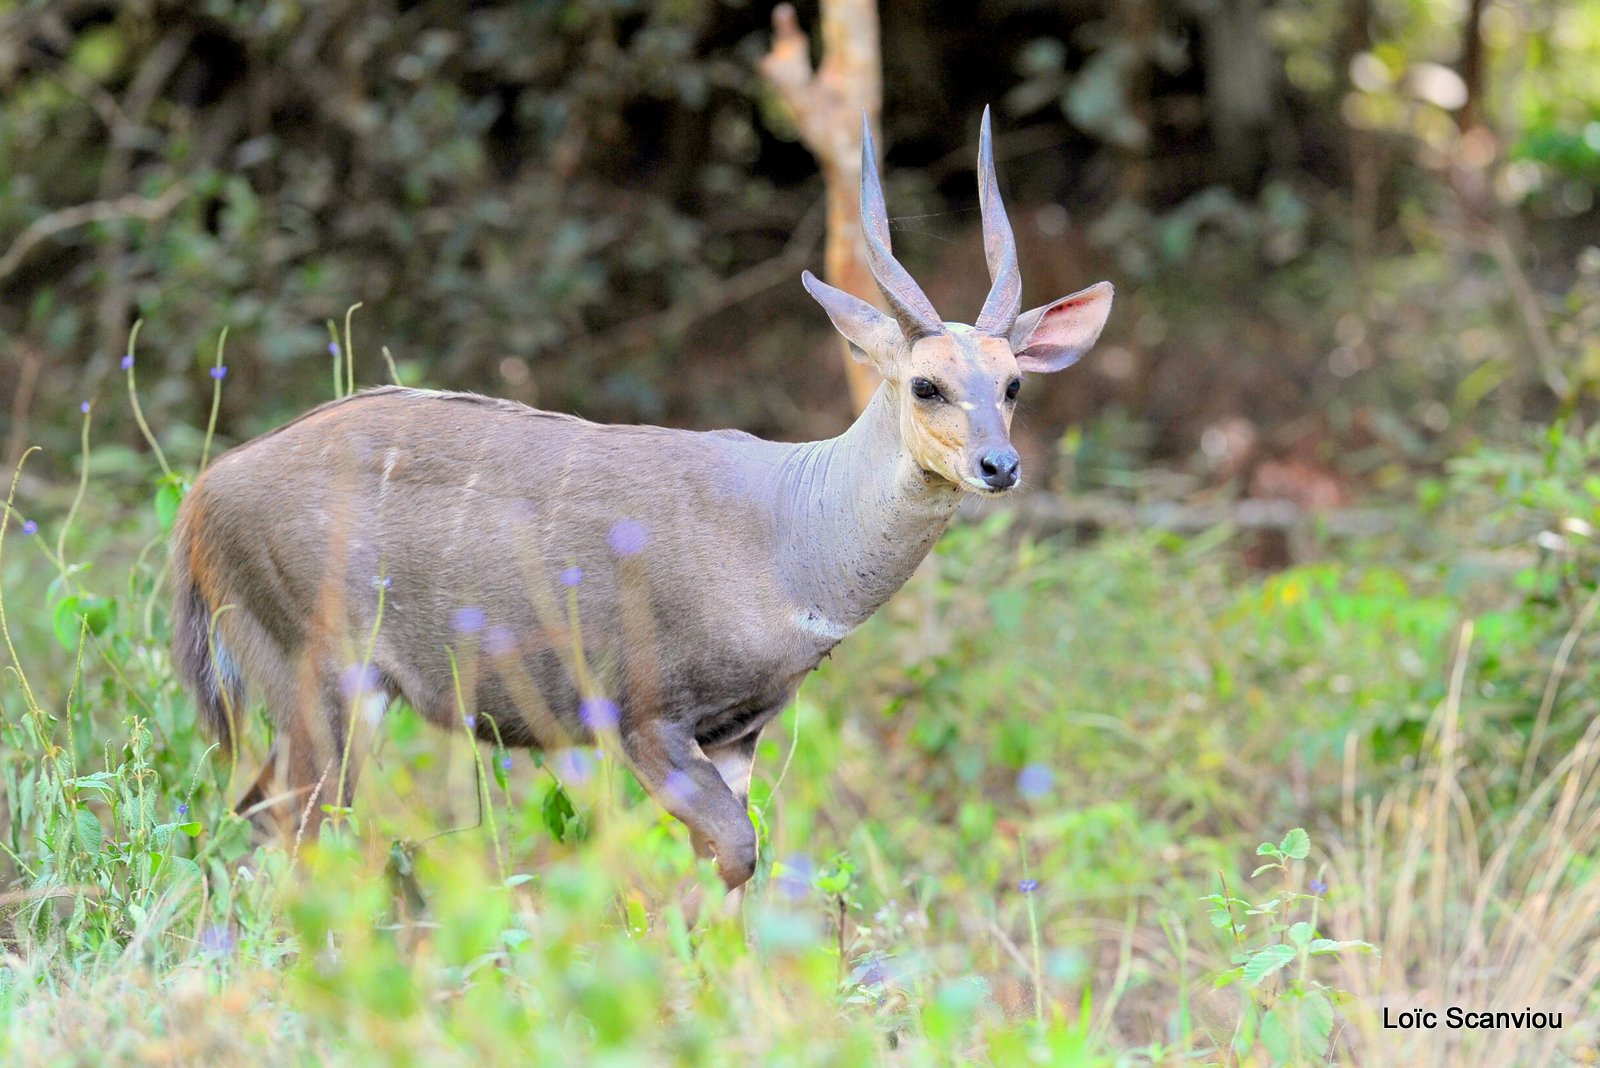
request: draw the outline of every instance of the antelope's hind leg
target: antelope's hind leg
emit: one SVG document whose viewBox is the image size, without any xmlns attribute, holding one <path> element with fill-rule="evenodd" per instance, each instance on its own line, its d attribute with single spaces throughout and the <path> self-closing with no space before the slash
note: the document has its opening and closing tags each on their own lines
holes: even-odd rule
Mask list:
<svg viewBox="0 0 1600 1068">
<path fill-rule="evenodd" d="M 267 694 L 269 711 L 278 732 L 259 775 L 235 807 L 237 812 L 250 818 L 260 836 L 276 836 L 295 849 L 301 841 L 314 840 L 325 816 L 324 806 L 348 807 L 354 796 L 362 754 L 351 744 L 350 723 L 351 702 L 344 699 L 337 677 L 330 672 L 304 672 L 298 686 Z M 381 691 L 367 696 L 364 700 L 387 699 Z"/>
</svg>

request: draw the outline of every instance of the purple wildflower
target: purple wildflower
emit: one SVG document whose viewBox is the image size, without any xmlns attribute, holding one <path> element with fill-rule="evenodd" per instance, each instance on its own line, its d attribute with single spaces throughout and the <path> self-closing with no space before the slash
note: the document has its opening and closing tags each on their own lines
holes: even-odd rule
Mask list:
<svg viewBox="0 0 1600 1068">
<path fill-rule="evenodd" d="M 679 769 L 674 769 L 668 773 L 663 782 L 663 790 L 670 800 L 679 803 L 686 803 L 691 800 L 698 791 L 698 786 L 689 775 Z"/>
<path fill-rule="evenodd" d="M 203 930 L 199 942 L 201 949 L 218 954 L 231 952 L 235 943 L 234 935 L 230 927 L 224 924 L 210 924 Z"/>
<path fill-rule="evenodd" d="M 1035 878 L 1022 879 L 1018 884 L 1018 890 L 1025 894 L 1030 894 L 1037 890 L 1039 886 L 1039 881 Z"/>
<path fill-rule="evenodd" d="M 1328 885 L 1326 881 L 1320 878 L 1315 878 L 1309 883 L 1309 888 L 1313 894 L 1320 895 L 1325 894 L 1328 889 Z"/>
<path fill-rule="evenodd" d="M 861 972 L 858 981 L 860 985 L 865 986 L 884 984 L 891 979 L 891 974 L 885 966 L 885 959 L 881 956 L 874 956 Z"/>
<path fill-rule="evenodd" d="M 455 630 L 464 633 L 475 633 L 483 628 L 485 621 L 485 614 L 481 608 L 468 606 L 457 609 L 452 615 L 452 625 Z"/>
<path fill-rule="evenodd" d="M 186 803 L 180 803 L 177 807 L 177 813 L 180 817 L 188 815 L 189 805 Z"/>
<path fill-rule="evenodd" d="M 517 651 L 519 643 L 515 632 L 509 627 L 497 625 L 490 628 L 485 638 L 485 649 L 492 656 L 508 656 L 513 654 Z"/>
<path fill-rule="evenodd" d="M 1050 792 L 1054 784 L 1054 774 L 1051 768 L 1041 763 L 1032 763 L 1022 768 L 1017 778 L 1017 790 L 1022 797 L 1032 800 L 1042 798 Z"/>
<path fill-rule="evenodd" d="M 386 590 L 391 588 L 392 580 L 390 576 L 378 576 L 373 579 L 373 587 Z"/>
<path fill-rule="evenodd" d="M 501 758 L 500 765 L 503 770 L 510 771 L 513 766 L 513 758 L 508 754 Z"/>
<path fill-rule="evenodd" d="M 330 341 L 328 347 L 328 351 L 331 356 L 338 357 L 340 354 L 340 345 L 335 341 Z"/>
<path fill-rule="evenodd" d="M 125 354 L 121 361 L 121 368 L 125 371 L 132 371 L 134 364 L 134 357 L 132 353 Z"/>
<path fill-rule="evenodd" d="M 562 584 L 568 587 L 574 587 L 580 584 L 583 580 L 583 571 L 581 567 L 574 566 L 562 571 L 559 577 Z"/>
<path fill-rule="evenodd" d="M 581 700 L 579 711 L 580 721 L 592 731 L 614 730 L 620 722 L 620 709 L 614 701 L 605 697 L 591 697 Z"/>
<path fill-rule="evenodd" d="M 807 854 L 794 854 L 784 859 L 775 867 L 773 881 L 779 891 L 791 901 L 800 901 L 810 894 L 815 865 Z"/>
<path fill-rule="evenodd" d="M 228 373 L 228 369 L 226 365 L 219 365 L 211 368 L 209 372 L 211 378 L 218 381 L 224 380 Z"/>
<path fill-rule="evenodd" d="M 554 755 L 553 762 L 557 776 L 564 782 L 579 783 L 587 782 L 593 773 L 595 759 L 592 751 L 585 748 L 574 748 L 559 751 Z"/>
<path fill-rule="evenodd" d="M 475 730 L 477 722 L 477 718 L 476 714 L 470 713 L 464 717 L 465 726 L 470 730 Z"/>
<path fill-rule="evenodd" d="M 24 521 L 22 528 L 22 534 L 30 536 L 36 534 L 38 530 L 38 524 L 32 519 Z"/>
<path fill-rule="evenodd" d="M 80 403 L 80 412 L 83 414 L 88 414 L 91 406 L 89 401 L 86 400 Z"/>
<path fill-rule="evenodd" d="M 382 683 L 381 675 L 375 666 L 371 664 L 356 663 L 350 665 L 341 673 L 340 680 L 341 691 L 348 700 L 358 696 L 377 692 L 381 689 Z"/>
<path fill-rule="evenodd" d="M 608 542 L 613 552 L 620 556 L 632 555 L 644 549 L 650 537 L 643 524 L 636 520 L 629 518 L 618 521 L 611 527 L 608 536 Z"/>
</svg>

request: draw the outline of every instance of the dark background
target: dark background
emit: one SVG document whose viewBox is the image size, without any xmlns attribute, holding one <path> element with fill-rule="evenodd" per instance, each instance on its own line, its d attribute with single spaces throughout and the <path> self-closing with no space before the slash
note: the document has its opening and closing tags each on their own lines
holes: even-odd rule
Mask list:
<svg viewBox="0 0 1600 1068">
<path fill-rule="evenodd" d="M 118 364 L 133 320 L 143 317 L 139 385 L 156 426 L 203 426 L 212 383 L 204 374 L 221 327 L 231 328 L 219 431 L 243 439 L 331 394 L 326 324 L 354 303 L 359 382 L 386 378 L 378 346 L 390 346 L 408 383 L 482 390 L 588 416 L 801 437 L 836 433 L 849 417 L 842 374 L 825 319 L 797 282 L 821 261 L 821 177 L 756 66 L 770 42 L 770 7 L 760 2 L 585 0 L 556 3 L 65 2 L 0 4 L 0 257 L 0 411 L 8 460 L 29 440 L 61 471 L 77 441 L 77 403 L 123 390 Z M 1600 234 L 1592 198 L 1600 172 L 1600 31 L 1581 5 L 1380 0 L 896 3 L 882 4 L 886 177 L 897 251 L 948 318 L 970 319 L 986 291 L 972 169 L 979 114 L 995 105 L 1000 176 L 1019 233 L 1028 306 L 1110 277 L 1119 295 L 1105 341 L 1079 370 L 1029 388 L 1018 437 L 1060 487 L 1106 484 L 1154 462 L 1245 493 L 1334 503 L 1385 484 L 1385 472 L 1432 463 L 1467 437 L 1579 403 L 1600 364 L 1589 339 L 1595 281 L 1582 250 Z M 139 442 L 121 402 L 102 405 L 98 433 Z M 801 26 L 816 30 L 815 4 L 799 4 Z"/>
</svg>

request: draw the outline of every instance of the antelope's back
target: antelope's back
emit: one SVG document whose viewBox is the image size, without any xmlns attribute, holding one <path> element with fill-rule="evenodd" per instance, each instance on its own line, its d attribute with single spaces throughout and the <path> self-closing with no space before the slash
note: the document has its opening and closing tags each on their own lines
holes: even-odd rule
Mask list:
<svg viewBox="0 0 1600 1068">
<path fill-rule="evenodd" d="M 619 694 L 646 666 L 665 705 L 736 703 L 791 666 L 768 636 L 789 608 L 773 564 L 774 495 L 778 470 L 792 447 L 739 435 L 599 424 L 479 396 L 385 387 L 327 404 L 222 456 L 201 476 L 181 508 L 174 539 L 178 661 L 206 712 L 206 696 L 248 682 L 270 688 L 308 656 L 331 672 L 378 631 L 373 663 L 420 708 L 450 699 L 450 649 L 470 648 L 494 661 L 519 665 L 554 706 L 575 704 L 575 636 L 599 683 Z M 483 679 L 491 698 L 510 685 L 507 672 Z"/>
</svg>

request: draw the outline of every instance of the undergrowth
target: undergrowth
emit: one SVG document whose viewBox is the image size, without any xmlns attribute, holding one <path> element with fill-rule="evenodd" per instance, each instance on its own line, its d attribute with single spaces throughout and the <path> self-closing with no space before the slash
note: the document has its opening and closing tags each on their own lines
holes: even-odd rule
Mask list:
<svg viewBox="0 0 1600 1068">
<path fill-rule="evenodd" d="M 255 845 L 230 806 L 242 788 L 224 754 L 199 731 L 167 657 L 164 533 L 209 435 L 172 433 L 166 454 L 95 450 L 86 409 L 81 483 L 11 497 L 0 537 L 0 624 L 6 643 L 0 759 L 0 1050 L 8 1063 L 539 1063 L 1542 1064 L 1592 1055 L 1600 998 L 1596 680 L 1582 668 L 1595 649 L 1599 436 L 1569 427 L 1465 459 L 1402 511 L 1398 533 L 1320 546 L 1319 558 L 1265 578 L 1241 572 L 1226 529 L 1193 539 L 1119 530 L 1086 544 L 1029 538 L 1002 517 L 955 528 L 891 605 L 842 646 L 763 740 L 752 797 L 763 861 L 741 920 L 684 921 L 684 884 L 719 893 L 714 875 L 622 768 L 590 750 L 531 757 L 429 729 L 402 704 L 380 725 L 353 812 L 297 855 Z M 1562 1031 L 1397 1032 L 1382 1025 L 1385 1005 L 1565 1011 Z M 243 775 L 267 747 L 264 722 L 244 735 Z"/>
</svg>

